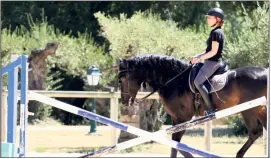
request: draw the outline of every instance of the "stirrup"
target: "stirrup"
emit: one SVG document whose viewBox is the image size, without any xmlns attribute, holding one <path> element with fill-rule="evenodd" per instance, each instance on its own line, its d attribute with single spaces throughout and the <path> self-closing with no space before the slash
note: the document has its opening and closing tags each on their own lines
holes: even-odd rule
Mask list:
<svg viewBox="0 0 271 159">
<path fill-rule="evenodd" d="M 215 113 L 215 110 L 205 110 L 204 112 L 204 116 L 208 116 Z"/>
</svg>

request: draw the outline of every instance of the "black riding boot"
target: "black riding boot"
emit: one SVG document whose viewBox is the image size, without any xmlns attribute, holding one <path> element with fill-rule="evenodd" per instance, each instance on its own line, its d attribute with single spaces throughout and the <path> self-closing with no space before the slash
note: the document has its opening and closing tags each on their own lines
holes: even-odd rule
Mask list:
<svg viewBox="0 0 271 159">
<path fill-rule="evenodd" d="M 214 112 L 214 110 L 215 110 L 212 102 L 209 96 L 209 94 L 207 88 L 202 84 L 200 84 L 198 88 L 197 88 L 201 95 L 204 101 L 207 108 L 205 110 L 205 116 L 210 114 Z"/>
</svg>

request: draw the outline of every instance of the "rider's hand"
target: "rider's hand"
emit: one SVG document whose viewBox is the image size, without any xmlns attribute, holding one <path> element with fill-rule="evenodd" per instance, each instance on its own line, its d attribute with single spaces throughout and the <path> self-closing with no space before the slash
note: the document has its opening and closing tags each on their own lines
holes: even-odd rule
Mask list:
<svg viewBox="0 0 271 159">
<path fill-rule="evenodd" d="M 198 56 L 191 56 L 189 57 L 190 61 L 191 61 Z"/>
<path fill-rule="evenodd" d="M 192 65 L 192 61 L 198 56 L 190 56 L 189 59 L 189 60 Z"/>
<path fill-rule="evenodd" d="M 192 59 L 191 62 L 193 64 L 195 64 L 201 61 L 200 58 L 196 57 Z"/>
</svg>

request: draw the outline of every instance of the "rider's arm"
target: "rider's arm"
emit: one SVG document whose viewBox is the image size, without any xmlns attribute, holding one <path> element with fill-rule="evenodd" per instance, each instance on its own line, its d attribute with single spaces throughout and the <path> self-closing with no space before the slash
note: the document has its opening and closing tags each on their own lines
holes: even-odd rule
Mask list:
<svg viewBox="0 0 271 159">
<path fill-rule="evenodd" d="M 202 52 L 202 53 L 194 57 L 198 57 L 198 58 L 202 56 L 202 55 L 206 53 L 207 52 Z"/>
<path fill-rule="evenodd" d="M 218 51 L 219 43 L 216 41 L 212 41 L 212 47 L 211 51 L 208 52 L 200 55 L 199 58 L 202 60 L 208 59 L 216 55 Z"/>
</svg>

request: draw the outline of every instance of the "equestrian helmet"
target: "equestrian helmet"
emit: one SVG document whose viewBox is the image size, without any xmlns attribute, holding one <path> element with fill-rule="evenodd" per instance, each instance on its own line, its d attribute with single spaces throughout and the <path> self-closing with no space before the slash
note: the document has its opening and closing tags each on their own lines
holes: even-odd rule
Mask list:
<svg viewBox="0 0 271 159">
<path fill-rule="evenodd" d="M 213 8 L 211 9 L 207 12 L 206 16 L 214 16 L 218 17 L 223 20 L 224 18 L 224 11 L 222 9 L 218 8 Z"/>
</svg>

